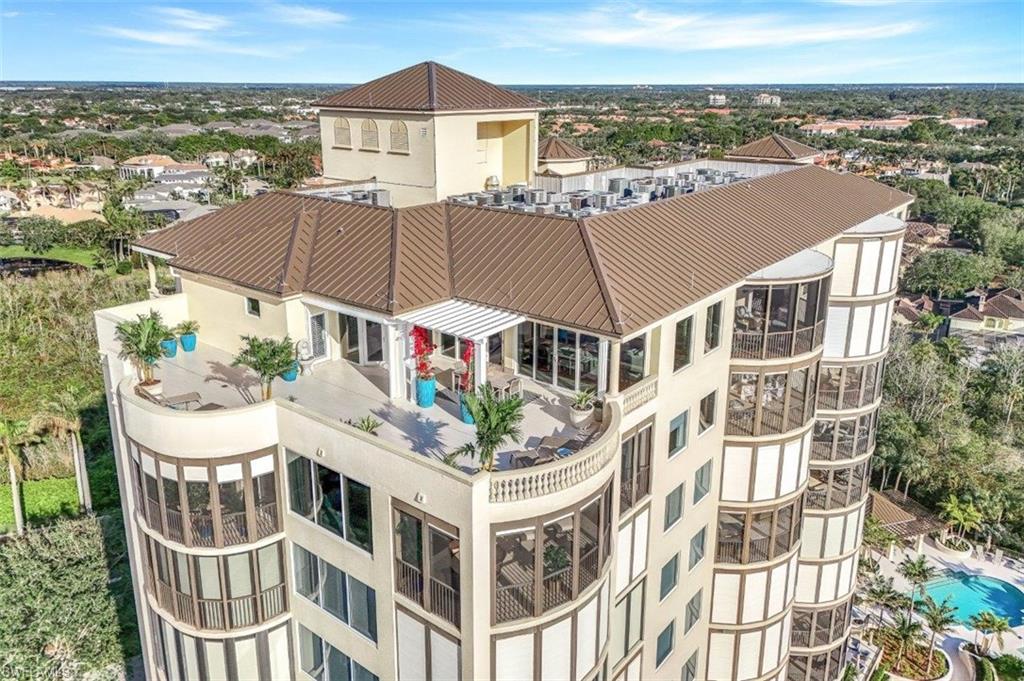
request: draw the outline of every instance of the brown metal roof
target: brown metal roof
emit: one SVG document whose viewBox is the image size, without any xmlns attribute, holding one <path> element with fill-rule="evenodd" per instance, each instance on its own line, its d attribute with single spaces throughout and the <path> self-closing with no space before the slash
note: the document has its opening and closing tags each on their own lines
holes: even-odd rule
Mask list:
<svg viewBox="0 0 1024 681">
<path fill-rule="evenodd" d="M 452 111 L 510 109 L 537 109 L 545 107 L 542 103 L 524 95 L 506 89 L 435 62 L 426 61 L 328 96 L 314 103 L 313 107 L 338 108 L 425 111 Z"/>
<path fill-rule="evenodd" d="M 599 269 L 607 282 L 619 318 L 613 320 L 619 333 L 629 333 L 739 282 L 756 271 L 835 236 L 876 215 L 884 213 L 912 200 L 912 196 L 855 175 L 840 174 L 815 166 L 807 166 L 711 190 L 647 204 L 639 207 L 590 217 L 583 221 L 594 245 Z"/>
<path fill-rule="evenodd" d="M 750 274 L 912 200 L 911 196 L 855 175 L 840 175 L 813 165 L 732 185 L 579 220 L 443 203 L 395 209 L 343 202 L 286 192 L 271 193 L 141 238 L 137 246 L 175 256 L 169 262 L 180 269 L 207 274 L 282 295 L 306 291 L 391 314 L 454 298 L 512 311 L 529 317 L 614 336 L 628 334 L 745 279 Z"/>
<path fill-rule="evenodd" d="M 572 143 L 557 137 L 548 137 L 541 141 L 538 147 L 538 159 L 543 160 L 570 160 L 591 158 L 593 155 Z"/>
<path fill-rule="evenodd" d="M 795 160 L 818 155 L 820 152 L 812 147 L 774 133 L 766 137 L 761 138 L 740 146 L 725 154 L 729 157 L 781 160 Z"/>
<path fill-rule="evenodd" d="M 911 498 L 898 498 L 892 489 L 881 492 L 874 490 L 870 490 L 868 503 L 869 507 L 868 512 L 880 525 L 894 534 L 901 539 L 912 538 L 931 533 L 944 527 L 944 523 Z"/>
</svg>

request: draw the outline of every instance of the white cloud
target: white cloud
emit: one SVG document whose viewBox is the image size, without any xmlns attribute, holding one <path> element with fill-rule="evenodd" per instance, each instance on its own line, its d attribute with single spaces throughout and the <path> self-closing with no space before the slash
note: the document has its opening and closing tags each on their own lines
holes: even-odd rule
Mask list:
<svg viewBox="0 0 1024 681">
<path fill-rule="evenodd" d="M 919 30 L 920 24 L 910 20 L 893 22 L 837 20 L 811 20 L 773 14 L 718 15 L 703 13 L 674 13 L 644 9 L 625 11 L 621 8 L 600 8 L 584 12 L 575 11 L 571 14 L 539 13 L 514 18 L 492 13 L 466 17 L 457 23 L 447 22 L 465 32 L 481 32 L 482 27 L 501 25 L 503 42 L 509 44 L 526 41 L 548 45 L 615 47 L 680 52 L 750 48 L 772 48 L 881 39 L 905 35 Z"/>
<path fill-rule="evenodd" d="M 199 53 L 229 54 L 259 57 L 283 57 L 292 55 L 303 50 L 295 46 L 265 45 L 261 47 L 245 44 L 236 44 L 224 41 L 210 40 L 203 36 L 183 31 L 165 30 L 142 30 L 119 27 L 104 26 L 99 29 L 102 34 L 135 42 L 167 48 L 177 48 Z"/>
<path fill-rule="evenodd" d="M 183 8 L 171 7 L 155 8 L 156 13 L 163 16 L 166 24 L 182 29 L 204 31 L 215 31 L 228 27 L 231 22 L 225 17 Z"/>
<path fill-rule="evenodd" d="M 349 20 L 347 15 L 329 9 L 316 7 L 297 5 L 271 4 L 268 9 L 275 20 L 288 24 L 313 27 L 339 24 Z"/>
<path fill-rule="evenodd" d="M 23 13 L 16 11 L 7 11 L 0 13 L 0 17 L 5 18 L 14 18 L 19 16 Z"/>
</svg>

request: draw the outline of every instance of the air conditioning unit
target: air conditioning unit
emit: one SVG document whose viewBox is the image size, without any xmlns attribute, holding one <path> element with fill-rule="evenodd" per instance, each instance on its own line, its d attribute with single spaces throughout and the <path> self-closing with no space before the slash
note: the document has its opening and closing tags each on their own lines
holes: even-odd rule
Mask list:
<svg viewBox="0 0 1024 681">
<path fill-rule="evenodd" d="M 526 192 L 527 200 L 533 204 L 547 203 L 548 199 L 547 191 L 542 189 L 531 189 Z"/>
<path fill-rule="evenodd" d="M 389 190 L 383 189 L 370 190 L 369 195 L 370 201 L 373 205 L 386 207 L 390 206 L 390 194 Z"/>
<path fill-rule="evenodd" d="M 628 188 L 629 183 L 626 178 L 617 177 L 608 179 L 608 190 L 618 195 L 622 195 L 623 191 Z"/>
</svg>

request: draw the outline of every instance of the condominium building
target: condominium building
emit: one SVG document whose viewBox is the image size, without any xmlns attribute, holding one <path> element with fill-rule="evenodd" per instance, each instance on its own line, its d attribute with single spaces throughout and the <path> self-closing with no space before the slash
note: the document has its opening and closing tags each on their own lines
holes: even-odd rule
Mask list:
<svg viewBox="0 0 1024 681">
<path fill-rule="evenodd" d="M 449 178 L 404 193 L 390 162 L 339 176 L 365 174 L 400 194 L 397 207 L 276 191 L 142 238 L 135 251 L 170 264 L 180 292 L 96 312 L 147 674 L 153 679 L 621 680 L 809 681 L 838 678 L 845 649 L 881 377 L 906 210 L 913 197 L 862 178 L 800 163 L 753 159 L 693 162 L 642 178 L 608 178 L 608 170 L 558 179 L 589 190 L 496 189 L 481 206 L 463 198 L 435 201 L 439 187 L 482 193 L 495 171 Z M 120 358 L 115 325 L 152 310 L 168 324 L 198 320 L 198 347 L 157 361 L 160 391 L 141 386 L 134 367 Z M 479 431 L 462 414 L 460 394 L 484 383 L 524 401 L 522 422 L 487 468 L 467 450 Z M 232 362 L 244 335 L 292 339 L 303 371 L 293 380 L 274 379 L 272 398 L 262 400 L 256 375 Z M 460 110 L 473 111 L 445 167 L 472 162 L 487 118 L 507 116 L 501 89 L 474 79 L 458 89 Z M 418 407 L 416 346 L 427 340 L 438 392 L 434 406 Z M 435 156 L 437 128 L 428 123 L 408 155 Z M 570 409 L 572 396 L 594 390 L 600 404 L 588 420 Z M 409 91 L 424 72 L 436 87 L 450 70 L 423 64 L 402 80 Z M 533 167 L 520 176 L 517 163 L 502 166 L 501 186 L 532 180 Z M 536 159 L 536 126 L 526 118 L 528 158 Z M 338 109 L 322 110 L 322 125 L 333 131 Z M 373 102 L 399 96 L 375 85 Z M 325 160 L 338 139 L 324 136 Z M 373 110 L 374 128 L 389 117 Z"/>
</svg>

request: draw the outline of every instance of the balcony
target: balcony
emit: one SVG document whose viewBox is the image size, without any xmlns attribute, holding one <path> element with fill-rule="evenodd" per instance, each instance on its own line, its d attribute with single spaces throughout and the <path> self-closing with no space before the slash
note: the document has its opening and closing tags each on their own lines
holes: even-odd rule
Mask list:
<svg viewBox="0 0 1024 681">
<path fill-rule="evenodd" d="M 475 427 L 461 422 L 458 403 L 444 391 L 439 392 L 436 406 L 425 410 L 406 400 L 389 400 L 386 393 L 387 369 L 380 366 L 359 366 L 343 360 L 317 362 L 311 373 L 289 383 L 279 379 L 273 382 L 273 398 L 291 402 L 341 422 L 355 422 L 369 415 L 383 423 L 375 434 L 387 445 L 439 460 L 475 439 Z M 198 418 L 215 418 L 208 426 L 215 427 L 217 414 L 243 414 L 236 408 L 256 408 L 261 391 L 256 375 L 242 367 L 231 367 L 232 354 L 201 342 L 195 351 L 159 360 L 154 376 L 161 380 L 164 400 L 197 392 L 199 400 L 163 412 L 183 416 L 194 414 Z M 494 471 L 509 471 L 515 467 L 557 459 L 556 469 L 572 469 L 554 477 L 571 477 L 588 464 L 576 461 L 592 451 L 591 442 L 604 441 L 599 426 L 578 429 L 569 424 L 569 398 L 523 378 L 524 415 L 521 440 L 507 444 L 496 456 Z M 152 412 L 161 408 L 133 392 L 132 383 L 121 384 L 125 401 Z M 479 462 L 461 455 L 454 462 L 467 474 L 478 470 Z M 161 421 L 139 429 L 164 437 L 172 427 Z M 264 429 L 268 414 L 260 410 L 249 416 Z M 159 450 L 160 442 L 142 443 Z M 196 448 L 181 446 L 181 451 L 192 451 Z M 131 432 L 132 419 L 129 414 L 126 418 Z M 555 448 L 551 443 L 556 440 L 564 444 Z"/>
</svg>

